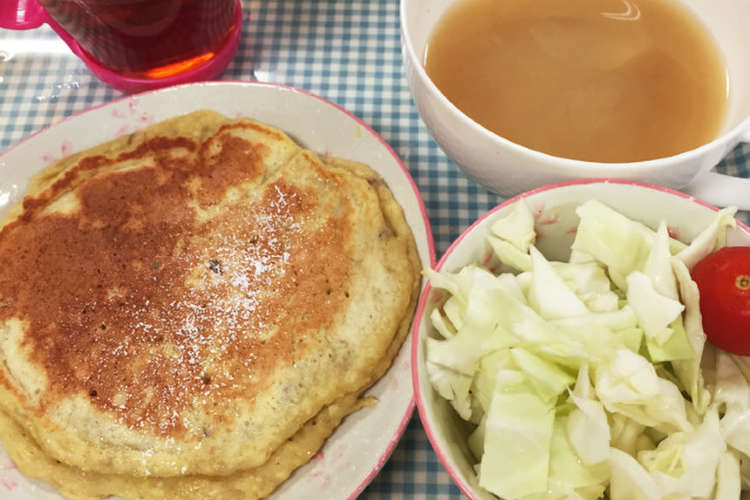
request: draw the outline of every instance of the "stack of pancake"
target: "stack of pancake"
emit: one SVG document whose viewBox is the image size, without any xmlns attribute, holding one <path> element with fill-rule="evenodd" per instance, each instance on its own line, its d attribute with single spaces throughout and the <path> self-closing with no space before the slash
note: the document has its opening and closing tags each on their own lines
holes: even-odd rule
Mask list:
<svg viewBox="0 0 750 500">
<path fill-rule="evenodd" d="M 204 110 L 176 118 L 65 159 L 35 177 L 23 204 L 12 210 L 0 231 L 0 441 L 23 473 L 55 484 L 66 497 L 90 500 L 112 495 L 136 499 L 253 499 L 267 495 L 295 469 L 310 459 L 345 416 L 368 403 L 361 394 L 386 371 L 409 329 L 419 287 L 419 259 L 402 211 L 382 179 L 365 165 L 319 156 L 298 146 L 281 131 L 248 119 L 232 120 Z"/>
</svg>

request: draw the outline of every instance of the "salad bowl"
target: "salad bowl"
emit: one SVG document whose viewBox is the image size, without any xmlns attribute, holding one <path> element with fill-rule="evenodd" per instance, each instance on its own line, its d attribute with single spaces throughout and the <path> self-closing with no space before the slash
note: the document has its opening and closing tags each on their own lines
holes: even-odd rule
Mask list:
<svg viewBox="0 0 750 500">
<path fill-rule="evenodd" d="M 547 387 L 559 384 L 560 391 L 551 393 L 559 404 L 551 413 L 563 414 L 570 438 L 562 445 L 569 453 L 572 448 L 581 456 L 597 452 L 588 446 L 604 431 L 604 454 L 596 460 L 575 460 L 579 463 L 619 464 L 604 473 L 613 482 L 603 481 L 599 489 L 583 488 L 565 491 L 564 485 L 550 483 L 548 488 L 532 498 L 596 498 L 607 490 L 610 498 L 625 498 L 614 491 L 616 475 L 620 494 L 627 488 L 636 495 L 627 498 L 661 498 L 657 491 L 665 492 L 692 489 L 687 496 L 704 496 L 696 493 L 715 490 L 713 470 L 740 471 L 739 460 L 731 459 L 742 455 L 732 446 L 740 446 L 730 436 L 740 431 L 739 421 L 750 420 L 750 406 L 739 408 L 730 423 L 727 417 L 726 395 L 731 393 L 750 405 L 750 386 L 746 379 L 750 374 L 750 358 L 730 357 L 707 343 L 704 348 L 697 303 L 698 293 L 688 271 L 702 255 L 720 246 L 750 246 L 750 228 L 735 220 L 732 209 L 721 210 L 683 193 L 657 186 L 619 180 L 583 180 L 547 186 L 519 195 L 492 209 L 474 223 L 451 245 L 433 270 L 425 271 L 430 281 L 424 290 L 417 310 L 412 339 L 412 375 L 418 411 L 428 438 L 442 463 L 463 493 L 470 499 L 514 498 L 509 492 L 525 491 L 523 482 L 538 482 L 541 472 L 532 470 L 540 463 L 539 456 L 523 455 L 537 445 L 536 439 L 553 425 L 538 424 L 549 416 L 549 407 L 536 416 L 534 405 L 523 399 L 512 400 L 505 395 L 505 417 L 498 419 L 495 399 L 501 379 L 507 381 L 513 370 L 493 372 L 494 390 L 491 403 L 484 413 L 476 408 L 485 406 L 481 375 L 466 379 L 466 366 L 484 367 L 483 361 L 507 348 L 528 348 L 535 355 L 509 356 L 510 366 L 532 374 L 546 368 L 537 362 L 542 357 L 562 360 L 555 344 L 535 327 L 542 316 L 556 318 L 567 315 L 566 309 L 576 306 L 560 295 L 546 305 L 532 306 L 537 312 L 532 319 L 522 318 L 518 312 L 496 313 L 494 319 L 515 314 L 511 329 L 522 323 L 526 326 L 517 339 L 494 342 L 478 335 L 473 341 L 461 343 L 456 340 L 463 331 L 460 323 L 484 324 L 484 311 L 471 303 L 471 289 L 491 275 L 495 277 L 511 270 L 529 303 L 534 304 L 534 279 L 539 279 L 543 288 L 554 289 L 558 283 L 550 283 L 538 261 L 587 262 L 596 252 L 592 247 L 601 244 L 610 246 L 624 261 L 641 253 L 641 261 L 647 257 L 639 246 L 644 240 L 653 241 L 653 235 L 664 233 L 667 263 L 681 258 L 685 264 L 676 282 L 688 305 L 676 311 L 681 324 L 668 331 L 684 333 L 693 349 L 679 355 L 672 344 L 666 343 L 661 354 L 652 337 L 638 333 L 635 346 L 627 337 L 622 342 L 631 349 L 612 350 L 627 359 L 632 378 L 623 377 L 620 385 L 638 389 L 645 372 L 663 392 L 651 391 L 652 403 L 642 398 L 640 407 L 654 419 L 653 427 L 645 426 L 631 428 L 637 448 L 627 454 L 615 449 L 621 428 L 597 428 L 596 421 L 606 426 L 613 422 L 612 411 L 622 404 L 606 394 L 604 376 L 615 362 L 604 368 L 585 356 L 571 362 L 576 354 L 557 364 L 559 376 L 552 374 L 540 384 Z M 643 462 L 650 457 L 657 461 L 679 440 L 684 448 L 673 448 L 683 457 L 689 456 L 699 434 L 712 445 L 704 443 L 699 455 L 707 458 L 711 453 L 707 449 L 713 447 L 717 460 L 686 466 L 711 468 L 711 483 L 699 484 L 701 480 L 675 479 L 680 474 L 642 473 L 646 469 L 634 463 L 637 455 Z M 541 254 L 534 253 L 515 262 L 512 254 L 495 247 L 500 219 L 507 233 L 531 241 Z M 627 329 L 630 333 L 642 330 L 641 312 L 648 304 L 628 274 L 627 293 L 614 297 L 615 308 L 636 310 L 639 324 Z M 581 398 L 589 398 L 600 418 L 590 421 L 578 419 L 578 433 L 584 432 L 587 451 L 577 448 L 572 414 L 588 405 L 580 404 Z M 548 477 L 554 477 L 555 434 L 553 432 L 551 451 L 541 461 Z M 599 265 L 606 270 L 613 291 L 623 287 L 625 275 L 618 277 L 613 265 Z M 720 486 L 724 490 L 744 480 L 747 489 L 747 463 L 741 480 L 735 471 Z M 686 375 L 685 366 L 694 366 L 693 378 L 698 377 L 700 381 L 687 388 L 680 381 Z M 517 229 L 525 216 L 533 227 L 534 237 L 524 235 Z M 598 474 L 602 469 L 570 467 L 565 474 Z M 718 384 L 724 395 L 717 393 L 716 379 L 734 380 L 738 385 L 734 387 Z M 591 219 L 599 232 L 592 239 L 590 222 L 584 229 L 583 216 Z M 490 435 L 497 432 L 503 438 L 493 451 Z M 532 260 L 534 273 L 518 271 L 527 264 L 522 259 Z M 704 365 L 692 359 L 696 349 L 704 352 Z M 551 323 L 572 325 L 577 319 L 553 319 Z M 456 308 L 445 300 L 455 296 L 465 309 Z M 598 327 L 578 324 L 578 330 L 599 332 Z M 518 468 L 512 472 L 490 469 L 503 465 Z M 706 368 L 705 359 L 720 360 L 722 369 L 716 363 Z M 722 437 L 711 439 L 709 419 L 717 437 L 720 428 Z M 641 241 L 630 242 L 628 238 L 639 238 L 647 232 L 652 235 Z M 470 279 L 460 273 L 472 268 L 475 274 Z M 586 369 L 596 388 L 592 388 L 586 376 L 580 375 Z M 681 411 L 686 415 L 684 421 L 673 420 Z M 569 353 L 574 349 L 569 344 L 562 347 Z M 695 408 L 707 416 L 697 418 Z M 679 435 L 669 441 L 663 438 L 672 434 Z M 485 479 L 481 482 L 483 467 L 487 467 Z M 680 397 L 680 390 L 688 392 L 687 398 Z M 500 329 L 495 321 L 493 336 Z M 513 436 L 521 436 L 520 442 L 514 442 Z M 537 379 L 531 386 L 540 389 Z M 480 351 L 472 354 L 467 346 Z M 571 245 L 577 253 L 571 257 Z M 589 256 L 581 248 L 592 251 Z M 684 361 L 668 361 L 677 357 Z M 588 238 L 588 247 L 581 240 Z M 499 261 L 497 255 L 507 257 Z M 544 302 L 538 295 L 536 302 Z M 527 375 L 529 381 L 536 375 Z"/>
</svg>

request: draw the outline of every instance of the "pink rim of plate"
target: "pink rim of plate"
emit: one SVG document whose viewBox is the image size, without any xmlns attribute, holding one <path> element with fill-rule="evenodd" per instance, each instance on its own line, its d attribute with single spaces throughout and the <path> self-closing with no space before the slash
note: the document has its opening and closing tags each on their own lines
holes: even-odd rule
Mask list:
<svg viewBox="0 0 750 500">
<path fill-rule="evenodd" d="M 239 46 L 242 28 L 242 9 L 241 0 L 236 0 L 234 24 L 223 46 L 211 60 L 184 72 L 164 78 L 140 78 L 127 76 L 116 72 L 102 65 L 81 48 L 77 41 L 58 24 L 44 11 L 42 20 L 51 27 L 70 48 L 75 55 L 79 57 L 99 80 L 116 89 L 129 94 L 193 82 L 211 80 L 218 76 L 226 67 L 235 55 Z"/>
<path fill-rule="evenodd" d="M 420 392 L 420 380 L 418 366 L 420 347 L 419 332 L 428 298 L 432 289 L 430 283 L 426 283 L 418 304 L 412 329 L 412 343 L 411 357 L 413 390 L 420 419 L 433 449 L 441 462 L 455 483 L 470 500 L 479 500 L 470 487 L 461 477 L 457 470 L 450 466 L 446 453 L 438 444 L 435 433 L 427 418 L 426 410 Z M 562 182 L 540 187 L 520 194 L 505 201 L 486 212 L 466 229 L 461 234 L 449 247 L 441 257 L 434 270 L 440 271 L 448 257 L 469 233 L 484 220 L 503 208 L 512 204 L 521 199 L 541 192 L 574 185 L 601 184 L 615 184 L 632 185 L 659 191 L 692 201 L 716 212 L 718 208 L 702 200 L 672 189 L 657 185 L 635 181 L 615 179 L 596 178 Z M 737 220 L 737 226 L 750 235 L 750 227 Z"/>
<path fill-rule="evenodd" d="M 48 126 L 30 135 L 4 151 L 0 153 L 0 159 L 12 150 L 31 139 L 35 136 L 52 128 L 59 124 L 97 109 L 124 101 L 159 92 L 167 92 L 184 87 L 197 86 L 209 87 L 214 86 L 232 85 L 254 87 L 276 87 L 313 98 L 341 112 L 355 122 L 377 140 L 389 153 L 397 163 L 408 181 L 411 189 L 417 201 L 425 229 L 424 237 L 427 241 L 430 267 L 434 268 L 436 264 L 436 254 L 433 236 L 425 205 L 417 186 L 407 167 L 395 151 L 383 138 L 361 119 L 339 105 L 309 91 L 278 83 L 266 82 L 234 81 L 218 81 L 187 84 L 147 91 L 136 95 L 126 96 L 77 112 L 65 118 L 60 122 Z M 346 500 L 354 500 L 371 482 L 389 459 L 395 449 L 411 418 L 415 407 L 415 398 L 413 393 L 412 397 L 393 437 L 373 467 L 361 482 L 348 496 Z M 418 327 L 417 315 L 412 321 L 411 332 L 415 338 Z"/>
</svg>

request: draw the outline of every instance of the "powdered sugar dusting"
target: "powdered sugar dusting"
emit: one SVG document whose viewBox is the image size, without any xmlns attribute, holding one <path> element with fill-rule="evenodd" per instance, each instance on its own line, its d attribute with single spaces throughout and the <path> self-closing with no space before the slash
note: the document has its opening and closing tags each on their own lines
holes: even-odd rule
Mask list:
<svg viewBox="0 0 750 500">
<path fill-rule="evenodd" d="M 189 155 L 199 147 L 184 139 L 156 138 L 127 153 L 128 161 L 146 155 L 155 167 L 92 178 L 80 194 L 81 212 L 77 219 L 38 219 L 27 235 L 21 232 L 12 255 L 0 256 L 12 264 L 2 278 L 16 283 L 19 272 L 51 293 L 12 296 L 19 315 L 28 318 L 37 337 L 31 340 L 53 378 L 63 381 L 64 393 L 84 394 L 94 406 L 113 414 L 130 427 L 152 429 L 164 436 L 188 432 L 202 439 L 204 430 L 189 413 L 240 396 L 247 399 L 262 389 L 278 362 L 294 365 L 294 353 L 305 346 L 297 345 L 294 336 L 302 330 L 321 331 L 344 301 L 350 263 L 344 247 L 347 226 L 330 214 L 308 221 L 318 208 L 317 194 L 281 180 L 254 186 L 261 173 L 262 151 L 249 142 L 231 138 L 222 143 L 221 155 L 204 158 Z M 77 335 L 61 335 L 44 325 L 65 325 Z M 167 152 L 179 150 L 179 161 L 171 161 Z M 60 396 L 47 392 L 43 404 Z M 4 289 L 24 292 L 0 281 Z M 98 158 L 98 163 L 114 162 L 118 159 Z M 188 187 L 201 186 L 197 197 Z M 223 197 L 229 188 L 235 190 L 231 198 Z M 196 217 L 196 210 L 204 210 L 206 217 Z M 124 113 L 137 110 L 130 105 Z"/>
</svg>

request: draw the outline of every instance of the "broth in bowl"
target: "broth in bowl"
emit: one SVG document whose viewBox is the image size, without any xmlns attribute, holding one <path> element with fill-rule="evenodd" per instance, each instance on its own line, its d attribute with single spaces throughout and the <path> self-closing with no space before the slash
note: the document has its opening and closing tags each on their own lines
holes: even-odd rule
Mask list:
<svg viewBox="0 0 750 500">
<path fill-rule="evenodd" d="M 434 29 L 425 52 L 425 70 L 434 83 L 453 104 L 479 124 L 503 137 L 534 150 L 564 158 L 600 162 L 632 162 L 667 157 L 693 149 L 714 139 L 721 131 L 726 115 L 729 83 L 723 56 L 710 32 L 688 8 L 672 0 L 578 0 L 570 3 L 557 0 L 460 0 L 445 13 Z"/>
</svg>

